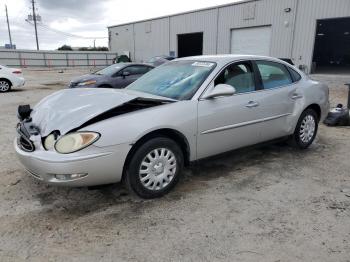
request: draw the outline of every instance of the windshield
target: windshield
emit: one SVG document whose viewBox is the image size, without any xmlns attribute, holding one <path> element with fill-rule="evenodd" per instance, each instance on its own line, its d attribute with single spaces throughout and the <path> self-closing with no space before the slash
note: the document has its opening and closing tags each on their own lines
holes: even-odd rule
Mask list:
<svg viewBox="0 0 350 262">
<path fill-rule="evenodd" d="M 120 63 L 122 64 L 114 64 L 105 68 L 94 73 L 94 74 L 101 75 L 112 75 L 117 72 L 122 68 L 124 67 L 124 64 Z"/>
<path fill-rule="evenodd" d="M 183 60 L 184 61 L 174 61 L 163 65 L 149 72 L 127 87 L 128 89 L 165 97 L 178 100 L 183 100 L 190 99 L 215 67 L 217 65 L 211 62 L 207 62 Z"/>
</svg>

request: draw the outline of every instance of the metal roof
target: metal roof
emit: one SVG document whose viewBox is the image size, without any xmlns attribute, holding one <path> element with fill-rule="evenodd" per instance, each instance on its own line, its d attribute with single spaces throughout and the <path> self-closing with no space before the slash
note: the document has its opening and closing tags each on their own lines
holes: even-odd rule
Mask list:
<svg viewBox="0 0 350 262">
<path fill-rule="evenodd" d="M 259 1 L 261 0 L 238 0 L 238 1 L 231 3 L 220 5 L 209 7 L 198 9 L 188 11 L 184 12 L 167 15 L 158 17 L 140 20 L 139 20 L 132 22 L 123 23 L 110 26 L 106 27 L 109 28 L 111 28 L 121 26 L 130 25 L 138 23 L 146 22 L 159 19 L 168 18 L 181 15 L 195 13 L 195 12 L 206 11 L 220 8 L 237 5 L 242 4 L 249 2 L 254 2 Z"/>
</svg>

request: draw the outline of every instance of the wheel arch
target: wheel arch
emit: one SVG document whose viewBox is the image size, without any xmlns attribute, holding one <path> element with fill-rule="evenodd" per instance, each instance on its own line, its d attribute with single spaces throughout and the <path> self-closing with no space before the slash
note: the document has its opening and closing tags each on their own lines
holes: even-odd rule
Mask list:
<svg viewBox="0 0 350 262">
<path fill-rule="evenodd" d="M 13 85 L 13 84 L 8 78 L 0 77 L 0 81 L 3 80 L 7 81 L 8 82 L 9 82 L 11 88 Z"/>
<path fill-rule="evenodd" d="M 306 107 L 303 112 L 308 109 L 310 109 L 314 110 L 317 114 L 318 119 L 316 120 L 320 121 L 322 112 L 321 109 L 321 107 L 317 104 L 313 103 L 315 104 L 312 104 Z"/>
<path fill-rule="evenodd" d="M 174 129 L 168 128 L 164 128 L 160 129 L 154 130 L 148 133 L 143 136 L 135 143 L 134 143 L 132 147 L 128 153 L 123 167 L 123 175 L 122 177 L 124 178 L 126 171 L 127 168 L 130 162 L 133 155 L 138 148 L 147 141 L 153 138 L 160 137 L 165 137 L 174 140 L 179 146 L 182 151 L 184 158 L 184 162 L 185 166 L 188 166 L 190 162 L 190 146 L 186 137 L 180 132 Z"/>
</svg>

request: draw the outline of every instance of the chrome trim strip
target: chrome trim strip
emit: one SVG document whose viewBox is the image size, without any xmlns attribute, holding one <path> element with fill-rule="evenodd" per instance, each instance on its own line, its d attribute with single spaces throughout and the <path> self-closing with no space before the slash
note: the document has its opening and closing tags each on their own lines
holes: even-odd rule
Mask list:
<svg viewBox="0 0 350 262">
<path fill-rule="evenodd" d="M 285 116 L 291 115 L 291 113 L 285 113 L 287 114 L 283 114 L 271 117 L 261 119 L 250 121 L 244 122 L 237 124 L 220 127 L 208 130 L 201 132 L 201 134 L 206 134 L 218 132 L 236 128 L 240 127 L 254 124 L 262 122 L 264 122 L 276 119 L 281 118 Z"/>
</svg>

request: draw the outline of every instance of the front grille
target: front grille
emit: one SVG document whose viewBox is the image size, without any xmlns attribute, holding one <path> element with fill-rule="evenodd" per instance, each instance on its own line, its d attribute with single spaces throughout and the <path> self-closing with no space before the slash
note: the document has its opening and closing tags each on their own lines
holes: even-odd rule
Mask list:
<svg viewBox="0 0 350 262">
<path fill-rule="evenodd" d="M 22 137 L 22 136 L 20 137 L 19 138 L 19 144 L 23 150 L 29 152 L 33 152 L 35 149 L 35 147 L 33 143 L 28 139 Z"/>
<path fill-rule="evenodd" d="M 33 143 L 25 134 L 21 129 L 21 125 L 18 125 L 17 129 L 17 133 L 19 134 L 18 140 L 17 138 L 18 144 L 21 148 L 23 150 L 27 152 L 33 152 L 35 149 L 35 147 Z"/>
</svg>

